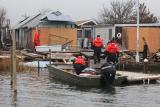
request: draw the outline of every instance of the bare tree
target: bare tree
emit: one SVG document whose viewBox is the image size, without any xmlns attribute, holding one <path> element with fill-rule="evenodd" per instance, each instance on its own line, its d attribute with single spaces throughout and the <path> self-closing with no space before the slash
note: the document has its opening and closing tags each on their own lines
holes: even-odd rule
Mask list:
<svg viewBox="0 0 160 107">
<path fill-rule="evenodd" d="M 137 15 L 135 6 L 136 4 L 135 0 L 126 0 L 128 1 L 120 0 L 115 0 L 110 2 L 110 7 L 111 5 L 110 9 L 106 7 L 103 6 L 103 10 L 100 13 L 100 19 L 98 20 L 100 23 L 115 24 L 133 23 L 136 23 L 137 17 L 136 19 Z M 139 10 L 140 18 L 140 23 L 154 23 L 158 22 L 158 18 L 153 15 L 147 8 L 144 3 L 139 5 L 141 6 L 139 7 L 140 11 Z"/>
<path fill-rule="evenodd" d="M 153 12 L 152 14 L 148 8 L 147 10 L 147 6 L 143 3 L 141 4 L 140 5 L 139 9 L 140 19 L 140 23 L 158 23 L 158 18 L 155 16 L 154 16 Z M 136 23 L 136 16 L 135 18 L 136 14 L 135 12 L 135 15 L 133 17 L 134 22 Z"/>
<path fill-rule="evenodd" d="M 98 21 L 105 23 L 113 24 L 118 23 L 116 24 L 121 23 L 129 23 L 133 18 L 135 7 L 134 9 L 135 3 L 135 1 L 133 0 L 126 1 L 120 0 L 122 1 L 113 0 L 115 1 L 111 1 L 110 4 L 111 5 L 110 9 L 108 8 L 103 6 L 103 10 L 100 13 L 100 20 Z"/>
<path fill-rule="evenodd" d="M 1 8 L 0 6 L 0 50 L 2 47 L 1 35 L 1 31 L 6 18 L 6 12 L 5 8 Z"/>
</svg>

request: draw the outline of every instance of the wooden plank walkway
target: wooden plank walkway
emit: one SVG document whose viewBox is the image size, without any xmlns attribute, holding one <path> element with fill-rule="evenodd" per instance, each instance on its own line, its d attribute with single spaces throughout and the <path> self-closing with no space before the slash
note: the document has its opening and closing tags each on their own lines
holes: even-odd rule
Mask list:
<svg viewBox="0 0 160 107">
<path fill-rule="evenodd" d="M 30 53 L 23 51 L 21 51 L 22 54 L 31 58 L 35 58 L 33 59 L 39 58 L 43 58 L 43 55 L 36 54 L 34 53 Z"/>
<path fill-rule="evenodd" d="M 148 85 L 150 83 L 150 81 L 154 81 L 157 82 L 155 81 L 160 80 L 160 74 L 148 74 L 141 72 L 136 72 L 122 71 L 118 71 L 117 69 L 116 74 L 123 77 L 126 77 L 126 79 L 129 84 L 135 83 L 138 82 L 136 83 L 141 83 L 145 84 L 147 82 Z M 105 61 L 103 58 L 101 61 L 101 63 L 95 64 L 94 65 L 93 60 L 90 60 L 90 67 L 92 68 L 99 69 L 101 66 L 102 65 L 106 62 Z"/>
<path fill-rule="evenodd" d="M 126 76 L 128 82 L 133 82 L 144 81 L 142 82 L 148 81 L 148 82 L 152 80 L 156 80 L 155 81 L 159 79 L 160 79 L 160 74 L 148 74 L 135 72 L 121 71 L 117 71 L 117 73 L 116 71 L 117 75 Z"/>
<path fill-rule="evenodd" d="M 72 53 L 60 53 L 56 52 L 58 53 L 51 53 L 51 59 L 63 59 L 67 60 L 71 58 L 72 56 L 73 58 Z"/>
</svg>

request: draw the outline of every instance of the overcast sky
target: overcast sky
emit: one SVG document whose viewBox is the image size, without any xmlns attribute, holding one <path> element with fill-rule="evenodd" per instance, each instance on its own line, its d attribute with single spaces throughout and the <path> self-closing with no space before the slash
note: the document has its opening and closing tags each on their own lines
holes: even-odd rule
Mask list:
<svg viewBox="0 0 160 107">
<path fill-rule="evenodd" d="M 0 0 L 0 7 L 2 7 L 6 8 L 7 12 L 7 17 L 11 19 L 11 21 L 12 25 L 16 24 L 22 17 L 24 14 L 31 15 L 32 15 L 43 9 L 46 9 L 59 10 L 63 13 L 67 15 L 70 15 L 73 20 L 81 20 L 95 18 L 98 16 L 98 11 L 99 13 L 102 8 L 103 4 L 108 7 L 111 0 Z M 145 2 L 147 6 L 155 15 L 159 17 L 160 15 L 160 11 L 159 13 L 160 8 L 159 3 L 160 5 L 160 0 L 140 0 L 141 4 L 143 2 Z"/>
</svg>

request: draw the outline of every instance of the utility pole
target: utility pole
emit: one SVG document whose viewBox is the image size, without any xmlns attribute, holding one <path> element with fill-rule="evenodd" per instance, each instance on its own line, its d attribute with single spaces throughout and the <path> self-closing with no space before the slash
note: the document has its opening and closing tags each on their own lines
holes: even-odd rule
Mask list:
<svg viewBox="0 0 160 107">
<path fill-rule="evenodd" d="M 12 37 L 12 44 L 11 57 L 11 67 L 12 65 L 11 73 L 11 85 L 13 89 L 13 91 L 17 93 L 17 84 L 16 71 L 16 49 L 15 36 L 15 31 L 14 29 L 11 33 Z"/>
<path fill-rule="evenodd" d="M 139 55 L 139 47 L 140 43 L 139 36 L 139 0 L 137 0 L 137 36 L 136 41 L 137 39 L 136 48 L 136 62 L 139 62 L 139 58 L 140 60 Z"/>
</svg>

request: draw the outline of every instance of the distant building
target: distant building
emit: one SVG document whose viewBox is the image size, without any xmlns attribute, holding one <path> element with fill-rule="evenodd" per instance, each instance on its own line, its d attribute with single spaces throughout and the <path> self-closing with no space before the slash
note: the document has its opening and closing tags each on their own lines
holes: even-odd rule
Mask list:
<svg viewBox="0 0 160 107">
<path fill-rule="evenodd" d="M 84 38 L 88 38 L 88 41 L 91 42 L 93 40 L 94 36 L 94 26 L 98 24 L 97 23 L 95 20 L 91 19 L 90 20 L 86 20 L 76 21 L 77 29 L 77 33 L 78 47 L 79 45 L 82 49 L 83 47 Z"/>
<path fill-rule="evenodd" d="M 93 19 L 89 20 L 77 21 L 76 24 L 78 26 L 77 33 L 78 42 L 79 44 L 77 45 L 82 45 L 81 47 L 83 48 L 83 45 L 82 46 L 83 42 L 84 38 L 86 37 L 88 38 L 90 42 L 98 35 L 100 35 L 103 40 L 104 44 L 105 44 L 110 40 L 111 40 L 115 33 L 115 30 L 114 25 L 108 24 L 99 24 Z"/>
<path fill-rule="evenodd" d="M 99 24 L 95 26 L 94 27 L 94 32 L 95 36 L 93 37 L 96 37 L 96 35 L 100 35 L 103 40 L 104 45 L 108 43 L 115 35 L 115 29 L 114 25 L 110 24 Z"/>
<path fill-rule="evenodd" d="M 54 12 L 52 11 L 48 12 L 45 12 L 39 13 L 35 15 L 30 17 L 26 17 L 24 20 L 20 21 L 17 25 L 12 28 L 15 29 L 16 36 L 16 40 L 17 48 L 22 49 L 26 48 L 27 49 L 33 49 L 33 40 L 34 34 L 36 31 L 36 29 L 40 30 L 40 44 L 43 45 L 52 45 L 54 44 L 63 45 L 67 43 L 69 43 L 73 46 L 75 46 L 77 43 L 77 39 L 76 41 L 77 35 L 77 29 L 75 28 L 75 24 L 73 20 L 67 15 L 63 15 L 61 12 L 57 11 Z"/>
<path fill-rule="evenodd" d="M 0 30 L 0 40 L 2 44 L 1 44 L 3 48 L 6 48 L 6 46 L 10 46 L 11 44 L 11 40 L 10 27 L 10 20 L 8 19 L 4 21 L 3 25 Z"/>
<path fill-rule="evenodd" d="M 83 48 L 82 44 L 85 37 L 89 37 L 90 41 L 91 41 L 97 36 L 95 35 L 100 35 L 103 39 L 105 45 L 108 41 L 110 41 L 113 37 L 117 37 L 118 34 L 121 34 L 121 38 L 119 41 L 119 42 L 122 46 L 123 49 L 126 49 L 130 51 L 136 51 L 137 42 L 136 37 L 137 39 L 137 25 L 135 24 L 114 24 L 116 25 L 108 24 L 98 24 L 95 20 L 91 19 L 93 20 L 89 20 L 77 21 L 76 24 L 78 26 L 77 33 L 78 45 L 82 47 Z M 147 43 L 149 47 L 149 49 L 151 53 L 155 53 L 159 48 L 160 50 L 160 25 L 159 23 L 155 23 L 153 24 L 140 24 L 140 39 L 139 50 L 141 53 L 143 49 L 143 45 L 144 45 L 142 41 L 142 37 L 144 37 L 145 38 Z"/>
</svg>

